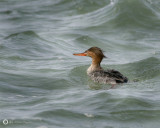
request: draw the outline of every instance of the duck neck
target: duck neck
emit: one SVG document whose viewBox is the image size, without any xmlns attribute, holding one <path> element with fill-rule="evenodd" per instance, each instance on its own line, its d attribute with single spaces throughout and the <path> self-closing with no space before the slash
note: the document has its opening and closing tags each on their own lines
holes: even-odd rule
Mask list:
<svg viewBox="0 0 160 128">
<path fill-rule="evenodd" d="M 87 74 L 89 74 L 93 72 L 93 71 L 102 70 L 102 66 L 101 68 L 100 64 L 103 58 L 94 57 L 96 58 L 92 58 L 92 63 L 89 68 L 88 67 Z"/>
</svg>

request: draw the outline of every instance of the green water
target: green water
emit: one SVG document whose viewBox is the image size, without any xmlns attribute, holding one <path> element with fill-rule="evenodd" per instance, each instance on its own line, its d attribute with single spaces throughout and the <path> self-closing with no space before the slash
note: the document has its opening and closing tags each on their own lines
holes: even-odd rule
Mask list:
<svg viewBox="0 0 160 128">
<path fill-rule="evenodd" d="M 158 128 L 160 125 L 160 0 L 0 0 L 0 128 Z M 93 46 L 101 47 L 108 58 L 103 60 L 102 65 L 104 69 L 114 69 L 118 70 L 128 77 L 130 82 L 123 85 L 119 85 L 114 89 L 109 89 L 111 85 L 97 85 L 87 77 L 86 71 L 91 62 L 91 58 L 73 56 L 72 54 L 76 52 L 82 52 Z"/>
</svg>

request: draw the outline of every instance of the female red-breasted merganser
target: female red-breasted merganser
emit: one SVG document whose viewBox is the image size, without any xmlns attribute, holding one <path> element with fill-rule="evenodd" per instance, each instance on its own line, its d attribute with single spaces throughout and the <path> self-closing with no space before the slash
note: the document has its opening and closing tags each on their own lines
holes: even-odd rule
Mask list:
<svg viewBox="0 0 160 128">
<path fill-rule="evenodd" d="M 100 65 L 101 62 L 104 57 L 105 59 L 105 56 L 100 48 L 96 47 L 92 47 L 90 48 L 83 53 L 76 53 L 72 55 L 79 56 L 88 56 L 92 58 L 92 63 L 90 67 L 88 68 L 87 73 L 93 81 L 97 83 L 101 83 L 115 85 L 121 83 L 127 83 L 128 80 L 127 77 L 125 77 L 118 71 L 111 69 L 113 70 L 103 70 L 103 69 Z"/>
</svg>

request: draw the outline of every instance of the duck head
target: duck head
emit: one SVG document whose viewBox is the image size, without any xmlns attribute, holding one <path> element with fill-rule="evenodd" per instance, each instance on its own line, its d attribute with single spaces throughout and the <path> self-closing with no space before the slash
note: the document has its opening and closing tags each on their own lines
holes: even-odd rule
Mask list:
<svg viewBox="0 0 160 128">
<path fill-rule="evenodd" d="M 107 58 L 106 57 L 103 53 L 103 52 L 100 48 L 96 47 L 93 47 L 89 48 L 89 49 L 82 53 L 75 53 L 72 55 L 79 56 L 87 56 L 92 58 L 92 63 L 87 72 L 89 71 L 89 72 L 97 70 L 102 69 L 100 65 L 101 62 L 103 58 Z"/>
</svg>

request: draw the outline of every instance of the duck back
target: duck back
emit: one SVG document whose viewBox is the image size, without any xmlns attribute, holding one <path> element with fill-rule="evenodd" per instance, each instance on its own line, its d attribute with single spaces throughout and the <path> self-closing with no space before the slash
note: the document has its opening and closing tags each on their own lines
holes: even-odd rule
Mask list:
<svg viewBox="0 0 160 128">
<path fill-rule="evenodd" d="M 112 84 L 126 83 L 128 82 L 128 78 L 124 76 L 118 71 L 111 69 L 113 70 L 99 70 L 91 72 L 89 75 L 92 80 L 97 83 Z"/>
</svg>

